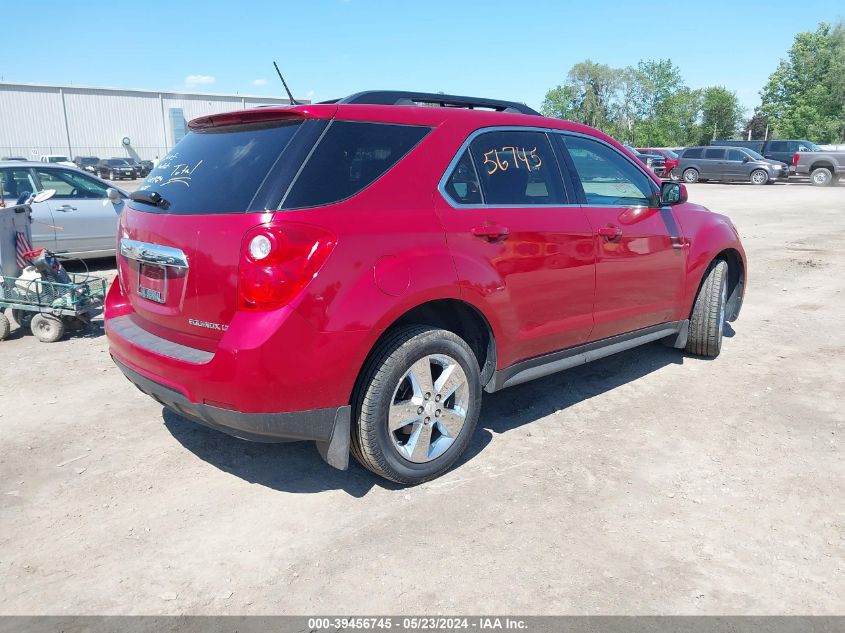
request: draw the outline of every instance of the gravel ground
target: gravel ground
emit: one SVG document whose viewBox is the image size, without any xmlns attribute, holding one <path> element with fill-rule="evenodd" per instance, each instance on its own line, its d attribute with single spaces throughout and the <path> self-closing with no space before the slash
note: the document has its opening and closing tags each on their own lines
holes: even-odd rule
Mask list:
<svg viewBox="0 0 845 633">
<path fill-rule="evenodd" d="M 486 397 L 478 429 L 465 459 L 443 478 L 411 489 L 387 485 L 356 465 L 344 473 L 325 466 L 312 444 L 259 445 L 242 442 L 182 420 L 133 388 L 111 363 L 101 327 L 48 346 L 18 332 L 0 345 L 0 614 L 518 613 L 523 614 L 836 614 L 845 612 L 845 465 L 843 461 L 845 333 L 836 323 L 845 309 L 845 186 L 822 189 L 799 184 L 761 186 L 700 184 L 690 187 L 691 199 L 730 214 L 741 232 L 751 262 L 748 295 L 741 318 L 729 328 L 722 355 L 714 361 L 697 360 L 655 344 Z M 113 263 L 105 259 L 94 267 L 108 274 Z"/>
</svg>

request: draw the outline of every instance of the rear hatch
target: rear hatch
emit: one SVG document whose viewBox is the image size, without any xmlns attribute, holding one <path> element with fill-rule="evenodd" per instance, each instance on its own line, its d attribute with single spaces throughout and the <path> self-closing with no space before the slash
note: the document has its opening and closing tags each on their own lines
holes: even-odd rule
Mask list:
<svg viewBox="0 0 845 633">
<path fill-rule="evenodd" d="M 249 229 L 269 221 L 288 185 L 328 121 L 315 119 L 307 120 L 300 114 L 258 110 L 214 117 L 192 122 L 193 130 L 150 172 L 122 215 L 120 224 L 118 265 L 121 284 L 134 309 L 133 320 L 144 329 L 169 340 L 213 351 L 238 308 L 238 269 L 243 238 Z"/>
</svg>

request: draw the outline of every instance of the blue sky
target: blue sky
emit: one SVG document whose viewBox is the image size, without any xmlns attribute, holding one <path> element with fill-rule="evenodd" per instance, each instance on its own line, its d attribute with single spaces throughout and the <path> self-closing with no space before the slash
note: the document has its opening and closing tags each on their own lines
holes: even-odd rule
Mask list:
<svg viewBox="0 0 845 633">
<path fill-rule="evenodd" d="M 564 80 L 570 65 L 587 58 L 614 66 L 632 65 L 642 58 L 670 58 L 680 67 L 687 84 L 694 88 L 720 84 L 736 92 L 748 112 L 759 102 L 758 92 L 799 31 L 814 29 L 819 21 L 831 22 L 845 15 L 843 0 L 749 2 L 733 1 L 643 3 L 611 0 L 589 2 L 437 0 L 416 3 L 372 0 L 245 1 L 241 2 L 154 0 L 108 2 L 31 0 L 6 3 L 1 18 L 5 26 L 27 24 L 27 34 L 16 28 L 4 29 L 9 38 L 0 57 L 0 75 L 3 81 L 269 95 L 278 95 L 283 91 L 270 62 L 277 60 L 296 97 L 324 100 L 372 88 L 414 89 L 518 100 L 538 108 L 546 91 Z"/>
</svg>

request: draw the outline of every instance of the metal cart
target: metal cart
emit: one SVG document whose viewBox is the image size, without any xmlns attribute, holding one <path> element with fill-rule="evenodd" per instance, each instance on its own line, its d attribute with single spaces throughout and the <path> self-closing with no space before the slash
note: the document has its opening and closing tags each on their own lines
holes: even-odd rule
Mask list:
<svg viewBox="0 0 845 633">
<path fill-rule="evenodd" d="M 60 340 L 67 330 L 79 330 L 87 327 L 91 319 L 102 311 L 106 290 L 106 279 L 84 273 L 68 273 L 70 283 L 62 283 L 40 279 L 26 279 L 18 277 L 0 276 L 0 342 L 9 335 L 10 327 L 9 318 L 1 312 L 4 308 L 22 328 L 28 327 L 41 342 L 54 342 Z"/>
</svg>

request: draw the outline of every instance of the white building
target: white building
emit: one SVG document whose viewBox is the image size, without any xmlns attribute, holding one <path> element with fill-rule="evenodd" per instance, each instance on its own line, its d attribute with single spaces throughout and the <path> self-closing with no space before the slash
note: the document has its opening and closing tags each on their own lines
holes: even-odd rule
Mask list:
<svg viewBox="0 0 845 633">
<path fill-rule="evenodd" d="M 289 99 L 256 96 L 170 92 L 55 85 L 0 83 L 0 157 L 21 157 L 37 160 L 40 154 L 59 154 L 68 156 L 125 157 L 152 159 L 163 156 L 186 133 L 188 121 L 199 116 L 266 105 L 288 105 Z"/>
</svg>

